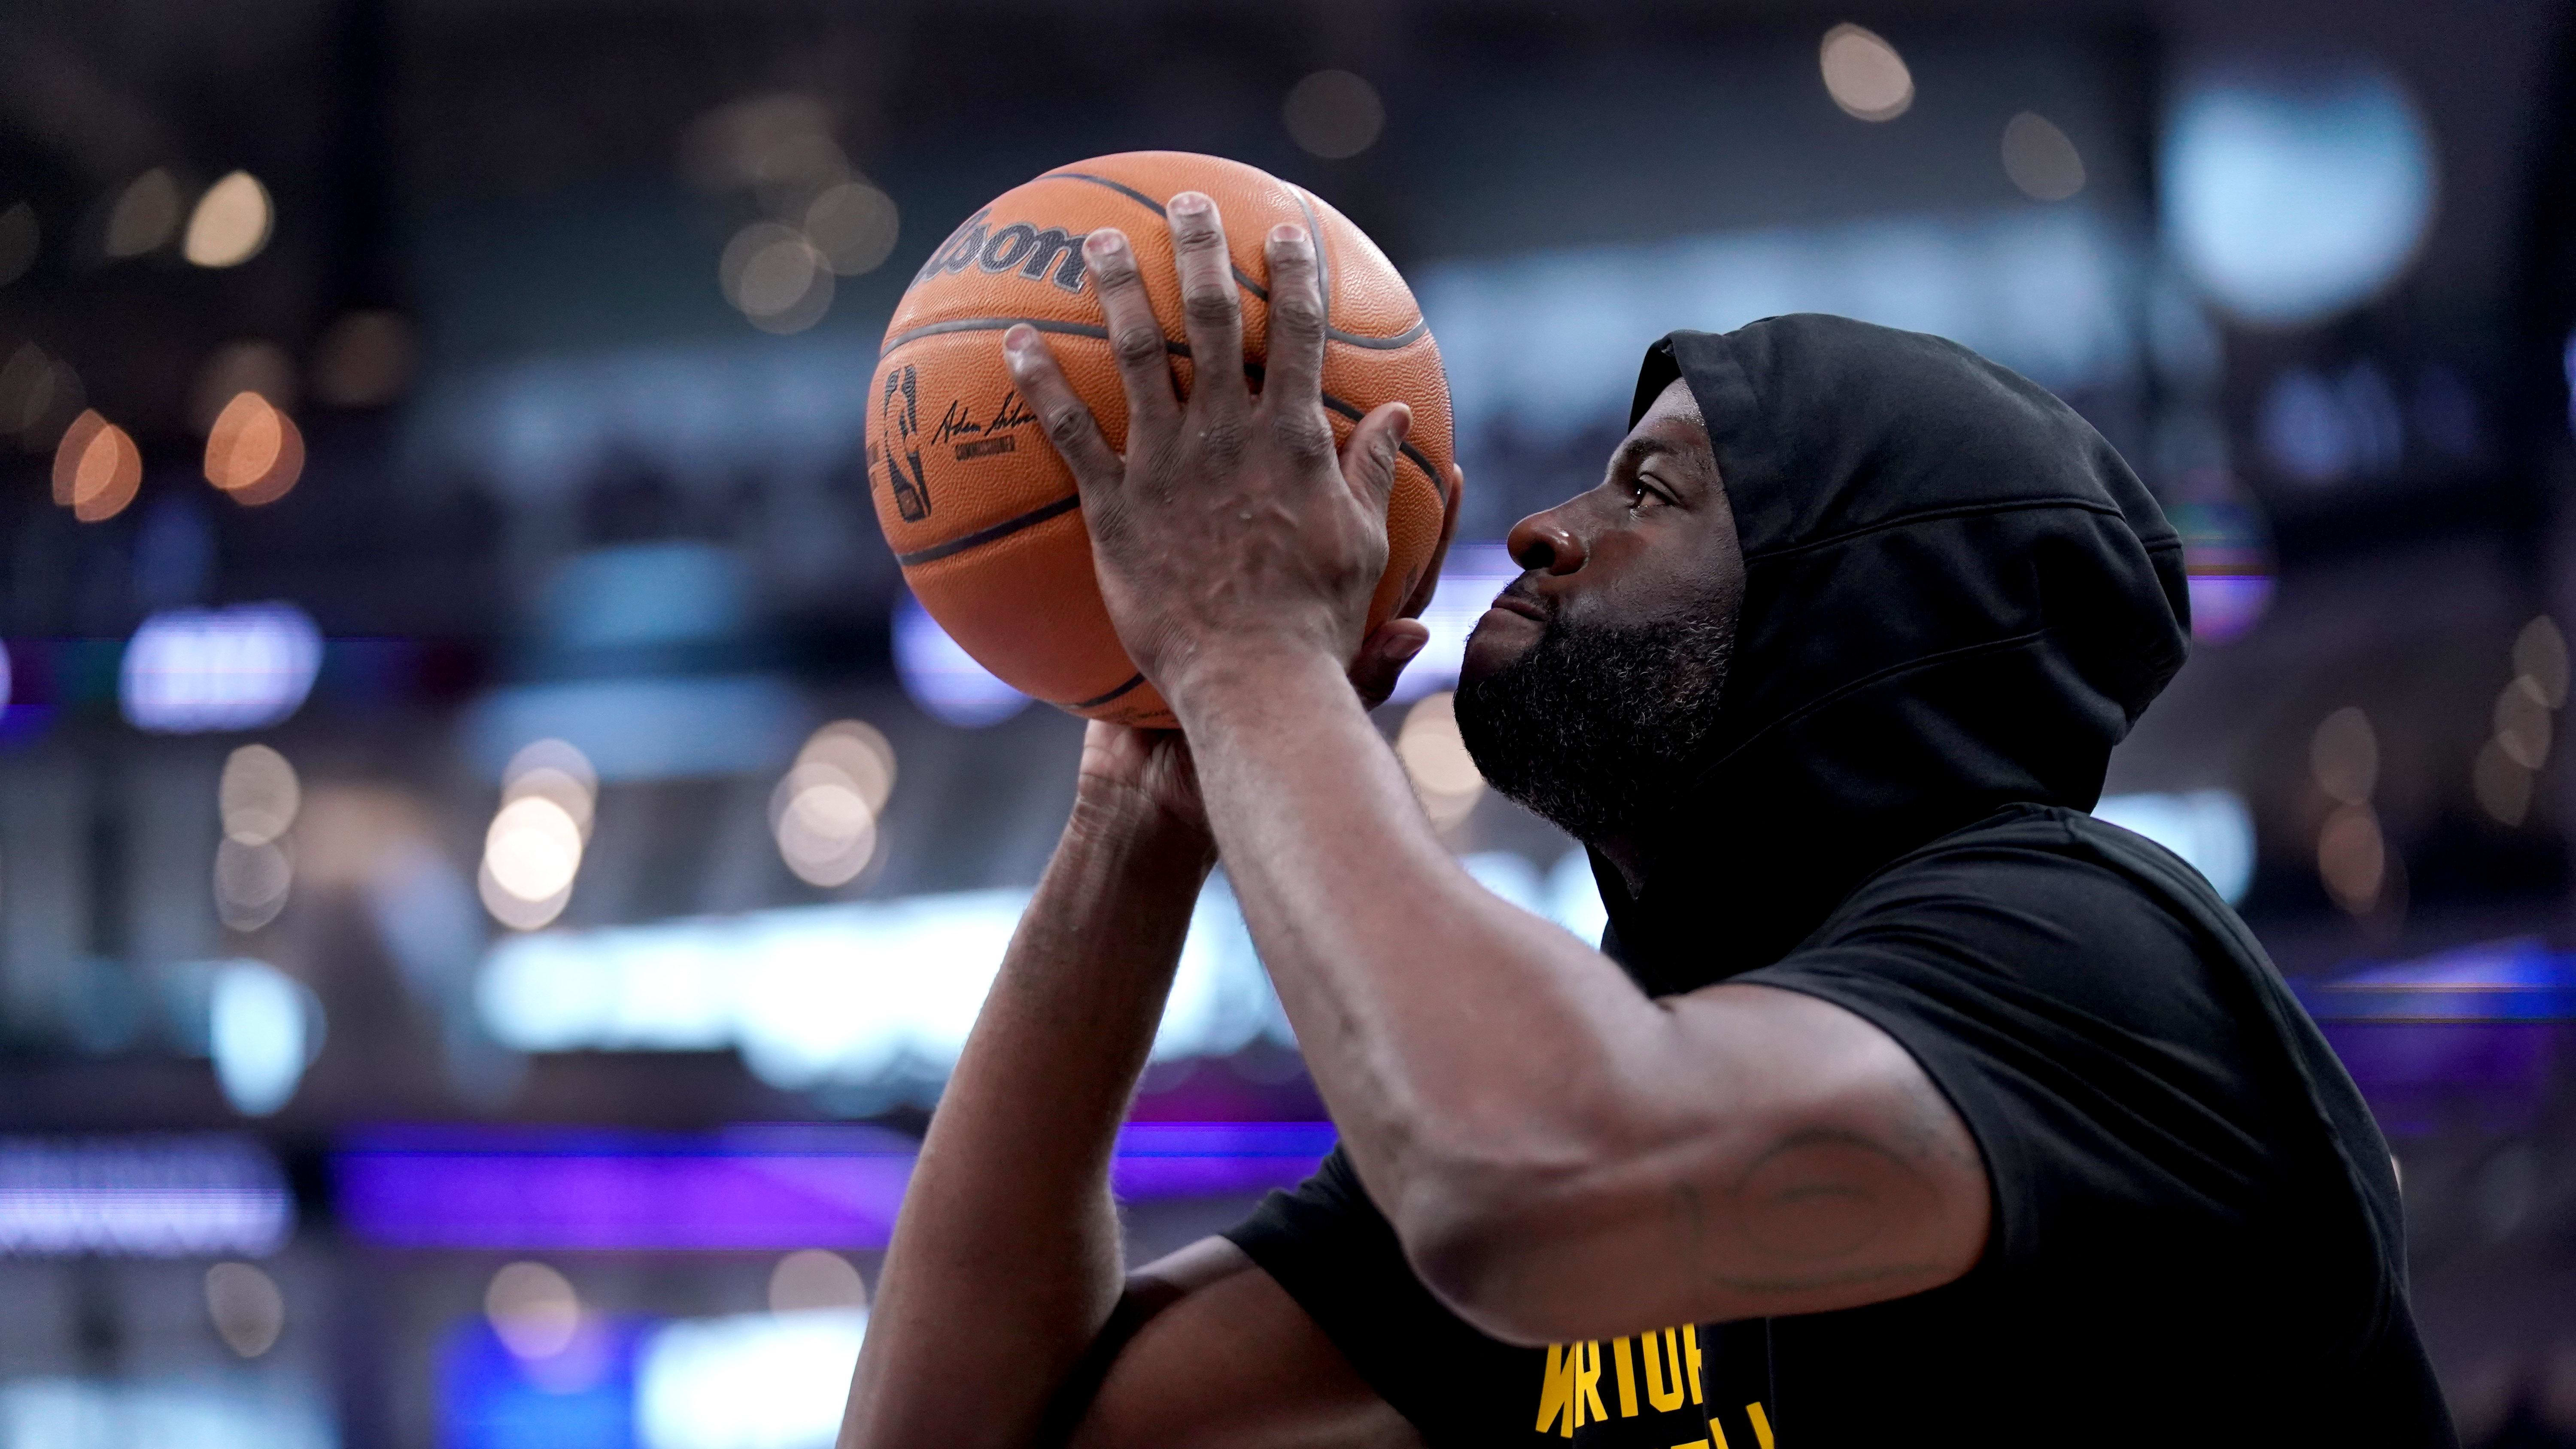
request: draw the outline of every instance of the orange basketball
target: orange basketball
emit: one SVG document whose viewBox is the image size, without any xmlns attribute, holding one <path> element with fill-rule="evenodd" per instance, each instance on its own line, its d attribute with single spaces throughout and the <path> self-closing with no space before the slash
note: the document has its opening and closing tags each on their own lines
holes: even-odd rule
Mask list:
<svg viewBox="0 0 2576 1449">
<path fill-rule="evenodd" d="M 1402 399 L 1414 415 L 1388 508 L 1389 563 L 1371 604 L 1370 628 L 1392 616 L 1431 565 L 1450 484 L 1451 410 L 1440 355 L 1407 285 L 1377 247 L 1347 219 L 1312 194 L 1244 164 L 1186 152 L 1130 152 L 1073 164 L 1013 189 L 967 219 L 922 267 L 893 315 L 872 385 L 868 456 L 876 513 L 910 587 L 925 609 L 980 664 L 1020 690 L 1079 715 L 1156 728 L 1175 724 L 1165 702 L 1123 651 L 1103 607 L 1074 479 L 1013 387 L 999 346 L 1002 331 L 1023 320 L 1041 330 L 1111 446 L 1123 450 L 1127 414 L 1081 242 L 1090 230 L 1113 225 L 1130 237 L 1185 388 L 1191 372 L 1164 203 L 1191 189 L 1212 197 L 1224 224 L 1241 295 L 1247 362 L 1258 368 L 1266 337 L 1265 236 L 1278 222 L 1302 221 L 1317 241 L 1330 332 L 1322 386 L 1338 441 L 1375 405 Z"/>
</svg>

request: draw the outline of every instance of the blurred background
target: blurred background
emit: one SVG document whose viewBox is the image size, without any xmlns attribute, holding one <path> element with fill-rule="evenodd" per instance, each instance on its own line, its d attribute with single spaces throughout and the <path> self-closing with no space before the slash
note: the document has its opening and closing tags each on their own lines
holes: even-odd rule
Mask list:
<svg viewBox="0 0 2576 1449">
<path fill-rule="evenodd" d="M 1382 719 L 1447 840 L 1495 892 L 1587 933 L 1601 908 L 1571 842 L 1481 789 L 1444 693 L 1464 628 L 1512 571 L 1497 544 L 1515 517 L 1594 482 L 1652 338 L 1809 308 L 1949 334 L 2057 389 L 2120 445 L 2187 533 L 2198 651 L 2116 760 L 2102 813 L 2172 844 L 2240 904 L 2361 1081 L 2401 1159 L 2421 1320 L 2471 1444 L 2576 1444 L 2576 779 L 2556 750 L 2576 592 L 2569 379 L 2576 351 L 2576 34 L 2562 0 L 1942 0 L 1877 6 L 1396 0 L 1349 3 L 279 0 L 258 7 L 19 0 L 0 27 L 0 1446 L 795 1449 L 827 1445 L 917 1136 L 1068 805 L 1080 726 L 984 675 L 908 600 L 870 512 L 861 436 L 874 346 L 907 279 L 960 218 L 1037 171 L 1102 151 L 1172 147 L 1231 155 L 1316 189 L 1373 234 L 1412 280 L 1450 364 L 1470 500 L 1426 657 Z M 1194 1239 L 1309 1169 L 1332 1135 L 1220 878 L 1206 895 L 1116 1174 L 1138 1253 Z"/>
</svg>

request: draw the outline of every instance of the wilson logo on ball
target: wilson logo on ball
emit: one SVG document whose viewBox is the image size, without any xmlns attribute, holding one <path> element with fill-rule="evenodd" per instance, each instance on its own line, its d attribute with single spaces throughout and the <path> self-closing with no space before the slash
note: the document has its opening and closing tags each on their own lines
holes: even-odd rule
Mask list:
<svg viewBox="0 0 2576 1449">
<path fill-rule="evenodd" d="M 989 208 L 970 217 L 927 261 L 916 276 L 916 284 L 941 273 L 958 274 L 971 265 L 988 275 L 1014 271 L 1028 280 L 1049 280 L 1063 291 L 1080 293 L 1088 276 L 1081 246 L 1086 233 L 1071 233 L 1060 227 L 1040 228 L 1028 222 L 1013 222 L 996 229 L 989 226 Z"/>
<path fill-rule="evenodd" d="M 879 436 L 884 439 L 883 456 L 891 492 L 901 517 L 911 523 L 928 519 L 932 505 L 920 455 L 917 369 L 909 365 L 886 375 L 880 402 Z"/>
</svg>

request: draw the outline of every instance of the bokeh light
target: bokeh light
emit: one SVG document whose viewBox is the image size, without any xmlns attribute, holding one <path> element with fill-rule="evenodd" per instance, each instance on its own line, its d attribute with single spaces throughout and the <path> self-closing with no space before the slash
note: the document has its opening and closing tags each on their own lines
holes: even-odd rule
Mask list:
<svg viewBox="0 0 2576 1449">
<path fill-rule="evenodd" d="M 2328 798 L 2347 806 L 2367 805 L 2376 787 L 2379 767 L 2379 752 L 2376 733 L 2366 713 L 2355 705 L 2334 710 L 2321 721 L 2312 736 L 2309 755 L 2312 774 L 2317 786 Z"/>
<path fill-rule="evenodd" d="M 842 885 L 862 872 L 873 854 L 877 836 L 874 812 L 852 782 L 838 771 L 824 765 L 804 764 L 790 770 L 773 792 L 770 808 L 772 831 L 783 860 L 796 875 L 809 884 L 828 887 Z"/>
<path fill-rule="evenodd" d="M 637 1443 L 660 1449 L 818 1449 L 833 1444 L 843 1416 L 850 1370 L 865 1336 L 865 1311 L 844 1309 L 792 1314 L 746 1314 L 668 1322 L 651 1330 L 638 1351 L 633 1406 Z"/>
<path fill-rule="evenodd" d="M 2552 619 L 2545 615 L 2533 618 L 2517 636 L 2511 652 L 2512 663 L 2520 676 L 2529 679 L 2540 699 L 2552 709 L 2562 708 L 2567 701 L 2569 686 L 2569 657 L 2564 636 Z"/>
<path fill-rule="evenodd" d="M 83 390 L 77 373 L 30 341 L 17 347 L 0 366 L 0 431 L 15 435 L 23 446 L 37 452 L 53 449 L 60 432 L 60 425 L 82 411 Z"/>
<path fill-rule="evenodd" d="M 274 1279 L 257 1265 L 239 1261 L 214 1264 L 205 1274 L 204 1291 L 208 1317 L 219 1338 L 240 1358 L 251 1359 L 265 1355 L 275 1344 L 285 1328 L 286 1308 L 283 1294 Z"/>
<path fill-rule="evenodd" d="M 555 737 L 535 741 L 517 750 L 503 770 L 503 804 L 528 796 L 543 798 L 558 806 L 575 824 L 583 840 L 589 839 L 599 779 L 590 759 L 576 746 Z"/>
<path fill-rule="evenodd" d="M 2202 789 L 2184 792 L 2143 792 L 2103 796 L 2092 812 L 2095 817 L 2142 835 L 2172 851 L 2204 876 L 2221 897 L 2232 904 L 2241 900 L 2251 884 L 2257 853 L 2254 820 L 2247 802 L 2232 790 Z"/>
<path fill-rule="evenodd" d="M 246 390 L 234 396 L 217 417 L 208 435 L 203 472 L 210 483 L 244 506 L 258 506 L 282 497 L 299 480 L 305 459 L 300 430 L 287 415 L 258 392 Z"/>
<path fill-rule="evenodd" d="M 512 1354 L 524 1360 L 548 1359 L 560 1354 L 572 1345 L 581 1325 L 581 1306 L 571 1282 L 556 1269 L 535 1261 L 516 1261 L 501 1267 L 489 1282 L 484 1297 L 485 1314 L 494 1333 Z"/>
<path fill-rule="evenodd" d="M 176 181 L 165 169 L 153 168 L 132 179 L 120 192 L 109 213 L 102 244 L 104 255 L 111 259 L 128 258 L 155 251 L 167 243 L 180 222 L 182 202 Z"/>
<path fill-rule="evenodd" d="M 141 454 L 130 435 L 92 410 L 81 413 L 65 431 L 57 447 L 53 467 L 53 496 L 56 503 L 69 507 L 81 522 L 97 522 L 113 517 L 131 503 L 139 488 L 142 472 Z"/>
<path fill-rule="evenodd" d="M 1425 696 L 1410 708 L 1398 733 L 1395 749 L 1425 811 L 1437 829 L 1447 830 L 1466 819 L 1487 787 L 1465 745 L 1455 717 L 1453 694 L 1444 691 Z"/>
<path fill-rule="evenodd" d="M 807 1249 L 785 1255 L 774 1267 L 768 1283 L 768 1301 L 771 1312 L 781 1314 L 820 1311 L 864 1310 L 870 1302 L 866 1285 L 857 1267 L 841 1254 L 823 1249 Z"/>
<path fill-rule="evenodd" d="M 1865 121 L 1884 122 L 1902 115 L 1915 99 L 1911 72 L 1893 46 L 1873 32 L 1854 24 L 1838 24 L 1828 31 L 1820 44 L 1819 61 L 1823 81 L 1833 102 L 1848 114 Z"/>
<path fill-rule="evenodd" d="M 2320 879 L 2336 904 L 2351 915 L 2365 915 L 2378 905 L 2387 876 L 2388 850 L 2377 816 L 2367 805 L 2344 805 L 2328 815 L 2320 830 L 2317 847 L 2317 863 Z"/>
<path fill-rule="evenodd" d="M 221 962 L 213 972 L 209 1002 L 208 1046 L 219 1087 L 233 1109 L 251 1117 L 277 1113 L 293 1096 L 304 1073 L 317 1054 L 323 1023 L 321 1005 L 309 988 L 268 963 L 253 958 Z"/>
<path fill-rule="evenodd" d="M 580 866 L 584 844 L 580 825 L 560 803 L 533 793 L 504 803 L 487 830 L 481 876 L 486 885 L 485 901 L 504 924 L 530 930 L 551 920 L 566 902 Z M 508 904 L 494 905 L 496 891 Z"/>
<path fill-rule="evenodd" d="M 273 223 L 273 207 L 266 188 L 249 172 L 236 170 L 221 178 L 204 193 L 191 213 L 182 247 L 184 257 L 196 266 L 219 269 L 236 266 L 256 256 L 268 242 Z"/>
<path fill-rule="evenodd" d="M 2079 152 L 2065 132 L 2046 118 L 2027 110 L 2014 116 L 2005 126 L 2000 143 L 2003 168 L 2016 187 L 2032 199 L 2053 202 L 2068 199 L 2083 189 L 2087 175 Z"/>
<path fill-rule="evenodd" d="M 1293 85 L 1282 104 L 1282 120 L 1292 139 L 1307 153 L 1326 159 L 1346 159 L 1367 150 L 1380 137 L 1387 115 L 1378 90 L 1366 79 L 1347 70 L 1329 69 L 1310 74 Z"/>
<path fill-rule="evenodd" d="M 896 778 L 896 760 L 892 744 L 882 732 L 864 721 L 844 718 L 817 728 L 797 754 L 796 765 L 826 766 L 848 780 L 872 810 L 881 813 L 890 799 Z"/>
<path fill-rule="evenodd" d="M 2534 794 L 2535 772 L 2512 757 L 2498 739 L 2490 738 L 2480 747 L 2472 766 L 2472 789 L 2481 808 L 2497 822 L 2512 828 L 2524 824 Z"/>
<path fill-rule="evenodd" d="M 726 300 L 761 330 L 781 334 L 800 332 L 819 320 L 829 308 L 834 292 L 833 274 L 819 251 L 797 230 L 775 222 L 761 221 L 744 226 L 727 245 L 719 261 L 719 278 Z"/>
<path fill-rule="evenodd" d="M 842 276 L 862 275 L 883 264 L 900 239 L 899 210 L 891 196 L 864 181 L 846 181 L 826 188 L 806 207 L 803 216 L 805 237 L 833 273 Z"/>
<path fill-rule="evenodd" d="M 219 810 L 225 837 L 246 846 L 265 846 L 283 836 L 295 821 L 301 802 L 300 782 L 290 762 L 279 752 L 263 744 L 241 745 L 228 756 L 219 781 Z"/>
<path fill-rule="evenodd" d="M 362 309 L 343 314 L 330 325 L 316 345 L 313 359 L 314 391 L 319 400 L 339 408 L 371 408 L 383 406 L 399 398 L 408 387 L 416 360 L 417 344 L 411 324 L 401 313 L 380 309 Z"/>
<path fill-rule="evenodd" d="M 874 856 L 878 841 L 877 822 L 893 788 L 895 770 L 892 746 L 881 732 L 861 721 L 844 719 L 821 727 L 810 737 L 772 794 L 768 817 L 782 859 L 799 879 L 816 886 L 833 887 L 847 883 L 862 872 Z"/>
<path fill-rule="evenodd" d="M 586 754 L 565 740 L 546 737 L 518 749 L 504 769 L 501 805 L 487 830 L 484 855 L 477 874 L 478 895 L 497 921 L 514 930 L 535 930 L 553 922 L 567 905 L 594 821 L 598 777 Z"/>
<path fill-rule="evenodd" d="M 119 703 L 127 722 L 156 734 L 265 728 L 289 718 L 308 699 L 322 662 L 323 640 L 314 619 L 292 604 L 272 602 L 215 609 L 169 609 L 147 616 L 128 643 L 119 667 Z"/>
<path fill-rule="evenodd" d="M 784 92 L 746 98 L 715 108 L 692 124 L 682 139 L 680 160 L 683 176 L 702 190 L 752 189 L 774 199 L 779 192 L 803 191 L 808 194 L 851 177 L 852 169 L 834 137 L 832 109 L 825 101 L 808 93 Z"/>
<path fill-rule="evenodd" d="M 274 840 L 249 845 L 228 836 L 218 843 L 213 870 L 214 891 L 218 917 L 227 928 L 242 932 L 255 931 L 275 919 L 287 903 L 294 876 L 293 860 L 283 845 Z"/>
<path fill-rule="evenodd" d="M 992 674 L 966 652 L 908 592 L 898 600 L 890 621 L 893 655 L 899 677 L 908 695 L 930 715 L 950 724 L 968 728 L 984 728 L 1015 716 L 1031 702 L 1029 697 Z"/>
<path fill-rule="evenodd" d="M 2472 791 L 2482 810 L 2499 823 L 2514 828 L 2525 824 L 2536 796 L 2536 775 L 2545 765 L 2554 740 L 2555 715 L 2568 699 L 2569 663 L 2565 638 L 2550 616 L 2532 618 L 2517 634 L 2509 655 L 2516 674 L 2498 693 L 2491 713 L 2491 733 L 2474 758 L 2471 771 Z"/>
<path fill-rule="evenodd" d="M 2506 755 L 2527 770 L 2537 771 L 2546 760 L 2552 740 L 2552 713 L 2539 687 L 2527 676 L 2517 676 L 2500 691 L 2493 710 L 2493 736 Z"/>
<path fill-rule="evenodd" d="M 2431 221 L 2436 187 L 2431 137 L 2412 100 L 2394 78 L 2373 68 L 2341 67 L 2296 73 L 2205 74 L 2186 84 L 2169 111 L 2159 158 L 2164 230 L 2173 251 L 2205 294 L 2243 320 L 2280 327 L 2315 321 L 2369 298 L 2403 271 Z"/>
</svg>

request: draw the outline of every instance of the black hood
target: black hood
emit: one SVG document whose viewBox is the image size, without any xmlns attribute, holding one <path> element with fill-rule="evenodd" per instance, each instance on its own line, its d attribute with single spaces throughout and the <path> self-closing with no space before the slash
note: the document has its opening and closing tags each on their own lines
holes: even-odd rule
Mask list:
<svg viewBox="0 0 2576 1449">
<path fill-rule="evenodd" d="M 1646 844 L 1645 886 L 1633 899 L 1617 871 L 1594 857 L 1612 928 L 1604 944 L 1650 992 L 1684 991 L 1779 959 L 1867 877 L 1902 853 L 2019 801 L 2090 809 L 2098 797 L 2111 749 L 2186 658 L 2189 611 L 2179 539 L 2146 489 L 2093 427 L 2041 387 L 1946 340 L 1829 316 L 1792 314 L 1721 334 L 1675 331 L 1648 352 L 1631 422 L 1677 377 L 1686 380 L 1705 418 L 1743 549 L 1747 583 L 1717 730 L 1670 829 Z"/>
</svg>

